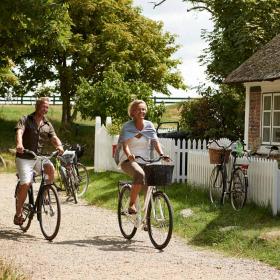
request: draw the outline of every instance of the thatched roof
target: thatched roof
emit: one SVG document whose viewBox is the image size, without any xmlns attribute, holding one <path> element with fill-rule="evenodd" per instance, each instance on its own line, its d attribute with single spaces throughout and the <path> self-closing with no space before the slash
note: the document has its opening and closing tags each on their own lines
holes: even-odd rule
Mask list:
<svg viewBox="0 0 280 280">
<path fill-rule="evenodd" d="M 235 70 L 228 75 L 224 81 L 224 83 L 239 83 L 261 81 L 271 81 L 280 78 L 280 33 L 269 42 L 254 54 L 242 64 Z"/>
</svg>

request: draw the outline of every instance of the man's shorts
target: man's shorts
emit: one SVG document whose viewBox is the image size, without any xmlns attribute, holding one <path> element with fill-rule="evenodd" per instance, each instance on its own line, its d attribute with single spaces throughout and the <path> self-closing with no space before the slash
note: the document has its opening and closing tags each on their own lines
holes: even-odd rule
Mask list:
<svg viewBox="0 0 280 280">
<path fill-rule="evenodd" d="M 41 159 L 33 160 L 28 159 L 24 159 L 16 157 L 16 167 L 20 182 L 20 185 L 31 183 L 33 180 L 33 175 L 34 171 L 38 174 L 42 173 L 41 172 Z M 47 164 L 49 164 L 53 166 L 52 162 L 48 160 L 44 161 L 44 165 Z"/>
</svg>

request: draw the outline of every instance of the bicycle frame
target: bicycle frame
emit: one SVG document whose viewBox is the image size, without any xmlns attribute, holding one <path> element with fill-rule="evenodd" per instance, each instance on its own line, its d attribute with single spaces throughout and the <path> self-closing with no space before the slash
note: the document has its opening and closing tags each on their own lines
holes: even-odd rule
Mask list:
<svg viewBox="0 0 280 280">
<path fill-rule="evenodd" d="M 243 173 L 245 178 L 248 178 L 247 170 L 248 168 L 248 164 L 238 164 L 236 163 L 237 159 L 237 156 L 235 155 L 233 155 L 234 160 L 233 161 L 231 172 L 230 180 L 228 181 L 229 185 L 228 194 L 230 194 L 232 187 L 233 180 L 235 171 L 239 169 L 241 169 L 242 173 Z"/>
<path fill-rule="evenodd" d="M 35 213 L 36 215 L 37 213 L 37 218 L 39 221 L 39 214 L 38 209 L 39 203 L 39 199 L 41 195 L 44 190 L 45 182 L 45 175 L 43 165 L 44 165 L 44 161 L 46 161 L 46 157 L 39 157 L 38 155 L 38 157 L 41 161 L 40 166 L 41 164 L 40 170 L 41 170 L 40 174 L 41 178 L 40 186 L 37 194 L 35 202 L 34 201 L 34 196 L 33 185 L 35 182 L 35 172 L 33 176 L 33 181 L 30 186 L 27 193 L 29 200 L 29 204 L 32 205 L 32 209 L 30 211 L 30 218 L 32 219 Z M 15 197 L 16 197 L 19 185 L 19 180 L 15 191 Z"/>
</svg>

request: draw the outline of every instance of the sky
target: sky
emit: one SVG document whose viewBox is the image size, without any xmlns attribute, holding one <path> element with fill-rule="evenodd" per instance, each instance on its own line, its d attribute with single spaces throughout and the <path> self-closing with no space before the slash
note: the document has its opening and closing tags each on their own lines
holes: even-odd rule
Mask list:
<svg viewBox="0 0 280 280">
<path fill-rule="evenodd" d="M 188 87 L 187 93 L 181 90 L 171 89 L 172 95 L 174 97 L 196 97 L 197 95 L 196 90 L 193 88 L 200 84 L 207 83 L 205 72 L 205 66 L 201 66 L 198 60 L 199 55 L 203 54 L 203 49 L 207 48 L 207 44 L 201 39 L 201 30 L 204 29 L 211 31 L 213 26 L 208 12 L 199 12 L 195 11 L 187 12 L 187 8 L 189 8 L 186 3 L 181 0 L 168 0 L 154 9 L 152 2 L 157 0 L 134 0 L 134 5 L 142 8 L 142 14 L 147 17 L 157 21 L 162 21 L 164 24 L 164 30 L 177 35 L 176 43 L 181 46 L 174 56 L 174 58 L 179 58 L 182 60 L 182 64 L 178 68 L 182 73 L 184 80 Z"/>
</svg>

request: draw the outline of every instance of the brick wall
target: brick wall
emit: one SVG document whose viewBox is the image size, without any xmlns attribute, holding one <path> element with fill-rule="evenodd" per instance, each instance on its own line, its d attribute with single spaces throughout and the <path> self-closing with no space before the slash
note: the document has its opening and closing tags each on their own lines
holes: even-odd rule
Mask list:
<svg viewBox="0 0 280 280">
<path fill-rule="evenodd" d="M 251 87 L 250 89 L 249 110 L 249 120 L 248 139 L 249 145 L 250 149 L 252 149 L 256 147 L 254 146 L 259 146 L 260 142 L 260 137 L 261 137 L 260 133 L 261 125 L 261 88 L 262 87 L 259 86 L 255 87 Z"/>
</svg>

